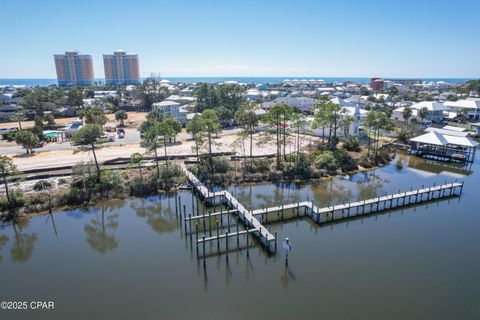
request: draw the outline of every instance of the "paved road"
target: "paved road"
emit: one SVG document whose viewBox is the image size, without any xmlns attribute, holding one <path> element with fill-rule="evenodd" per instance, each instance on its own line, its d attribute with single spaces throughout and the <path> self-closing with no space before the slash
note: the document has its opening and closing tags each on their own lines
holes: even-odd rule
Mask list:
<svg viewBox="0 0 480 320">
<path fill-rule="evenodd" d="M 113 142 L 106 143 L 109 145 L 140 144 L 140 134 L 138 130 L 134 128 L 125 128 L 125 137 L 122 139 L 118 139 L 118 137 L 115 133 L 116 140 Z M 0 154 L 18 154 L 25 153 L 25 149 L 18 145 L 14 142 L 9 143 L 1 140 L 0 145 Z M 71 145 L 69 141 L 61 143 L 51 142 L 53 143 L 47 143 L 41 148 L 35 149 L 38 151 L 47 151 L 70 150 L 76 148 Z"/>
</svg>

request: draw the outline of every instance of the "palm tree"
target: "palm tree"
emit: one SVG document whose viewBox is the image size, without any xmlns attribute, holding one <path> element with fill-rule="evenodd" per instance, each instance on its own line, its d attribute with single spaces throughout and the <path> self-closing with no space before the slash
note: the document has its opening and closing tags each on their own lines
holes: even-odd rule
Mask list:
<svg viewBox="0 0 480 320">
<path fill-rule="evenodd" d="M 409 119 L 412 115 L 412 109 L 408 106 L 404 108 L 403 113 L 403 117 L 406 125 L 407 124 L 408 126 Z"/>
<path fill-rule="evenodd" d="M 97 179 L 100 180 L 100 169 L 99 164 L 97 160 L 95 149 L 98 148 L 96 144 L 101 137 L 103 133 L 102 127 L 98 124 L 87 124 L 75 133 L 72 140 L 80 145 L 80 151 L 89 151 L 90 148 L 94 158 L 97 174 Z"/>
<path fill-rule="evenodd" d="M 28 130 L 21 130 L 16 133 L 15 136 L 16 143 L 22 145 L 26 150 L 27 155 L 30 154 L 28 153 L 33 154 L 33 150 L 37 145 L 39 141 L 39 138 L 35 134 Z"/>
<path fill-rule="evenodd" d="M 128 115 L 126 111 L 124 110 L 117 110 L 115 114 L 115 119 L 120 122 L 120 124 L 123 128 L 124 124 L 124 120 L 128 119 Z"/>
<path fill-rule="evenodd" d="M 13 175 L 17 170 L 17 169 L 11 158 L 7 156 L 0 156 L 0 176 L 3 181 L 4 186 L 7 200 L 7 202 L 10 202 L 10 197 L 8 185 L 9 179 L 8 177 Z"/>
<path fill-rule="evenodd" d="M 428 116 L 429 112 L 428 108 L 426 107 L 422 107 L 419 111 L 419 113 L 418 114 L 421 120 L 421 124 L 423 125 L 424 119 Z"/>
<path fill-rule="evenodd" d="M 25 120 L 25 118 L 23 114 L 24 113 L 19 112 L 17 113 L 11 117 L 11 120 L 17 122 L 18 122 L 19 130 L 22 130 L 22 126 L 21 122 Z"/>
<path fill-rule="evenodd" d="M 132 166 L 136 166 L 138 168 L 139 172 L 140 181 L 143 183 L 142 167 L 144 162 L 143 159 L 143 157 L 141 153 L 135 152 L 137 153 L 133 153 L 130 158 L 130 162 Z"/>
</svg>

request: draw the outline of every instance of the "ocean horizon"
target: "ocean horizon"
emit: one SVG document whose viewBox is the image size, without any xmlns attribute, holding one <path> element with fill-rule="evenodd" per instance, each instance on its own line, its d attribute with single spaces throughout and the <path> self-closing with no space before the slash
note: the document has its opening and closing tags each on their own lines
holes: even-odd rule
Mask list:
<svg viewBox="0 0 480 320">
<path fill-rule="evenodd" d="M 287 77 L 259 77 L 231 76 L 229 77 L 161 77 L 161 79 L 168 80 L 173 83 L 196 83 L 200 82 L 213 83 L 218 83 L 228 81 L 236 81 L 240 83 L 255 84 L 262 84 L 266 83 L 273 84 L 280 83 L 287 79 L 291 80 L 296 79 L 303 80 L 321 79 L 328 83 L 342 82 L 349 81 L 360 83 L 370 83 L 370 77 L 310 77 L 297 76 Z M 57 85 L 57 79 L 53 78 L 0 78 L 0 86 L 5 85 L 24 85 L 29 87 Z M 470 80 L 475 80 L 479 78 L 458 78 L 438 77 L 434 78 L 424 77 L 409 77 L 405 78 L 393 77 L 385 77 L 385 79 L 417 79 L 428 82 L 433 81 L 433 82 L 442 81 L 454 84 L 465 83 Z M 104 82 L 105 78 L 96 78 L 95 81 Z M 141 77 L 140 80 L 142 81 L 148 77 Z"/>
</svg>

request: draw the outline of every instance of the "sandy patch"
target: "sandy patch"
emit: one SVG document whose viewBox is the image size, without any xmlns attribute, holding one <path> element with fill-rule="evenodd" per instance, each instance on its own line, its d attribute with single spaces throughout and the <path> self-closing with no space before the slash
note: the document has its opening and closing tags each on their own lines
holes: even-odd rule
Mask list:
<svg viewBox="0 0 480 320">
<path fill-rule="evenodd" d="M 38 168 L 44 168 L 60 166 L 70 166 L 83 161 L 93 161 L 93 156 L 91 151 L 87 152 L 76 152 L 73 150 L 60 150 L 56 151 L 37 152 L 35 155 L 29 157 L 19 156 L 14 157 L 14 162 L 20 170 L 24 170 Z M 121 157 L 129 157 L 136 152 L 144 153 L 147 151 L 138 144 L 128 144 L 105 147 L 96 151 L 97 157 L 99 162 Z M 243 156 L 243 146 L 235 146 L 238 137 L 236 133 L 240 130 L 226 130 L 215 141 L 216 145 L 212 148 L 214 152 L 236 152 L 238 156 Z M 253 155 L 266 155 L 275 153 L 276 148 L 274 139 L 266 139 L 260 134 L 255 134 L 253 146 Z M 194 153 L 192 149 L 194 144 L 187 133 L 181 133 L 182 141 L 168 147 L 167 151 L 169 155 L 188 155 Z M 315 143 L 319 139 L 310 137 L 304 137 L 301 141 L 301 149 L 307 148 L 310 143 Z M 291 153 L 296 150 L 295 141 L 290 141 L 287 145 L 286 152 Z M 249 155 L 249 139 L 245 143 L 246 154 Z M 157 153 L 161 156 L 164 155 L 163 148 L 159 148 Z"/>
</svg>

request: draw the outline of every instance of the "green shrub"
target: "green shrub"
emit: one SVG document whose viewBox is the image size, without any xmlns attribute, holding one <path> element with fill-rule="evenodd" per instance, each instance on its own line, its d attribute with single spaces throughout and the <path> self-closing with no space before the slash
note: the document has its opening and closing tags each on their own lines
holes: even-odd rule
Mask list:
<svg viewBox="0 0 480 320">
<path fill-rule="evenodd" d="M 100 179 L 94 183 L 93 188 L 94 191 L 98 192 L 103 195 L 112 196 L 114 197 L 122 194 L 125 190 L 125 181 L 121 174 L 117 171 L 111 170 L 102 170 L 100 175 Z"/>
<path fill-rule="evenodd" d="M 97 200 L 112 197 L 122 197 L 126 190 L 125 181 L 122 176 L 118 171 L 110 170 L 102 170 L 100 173 L 100 179 L 97 178 L 96 174 L 92 174 L 78 175 L 74 176 L 71 182 L 69 190 L 64 193 L 63 198 L 64 203 L 68 205 L 75 205 L 82 204 L 91 200 Z"/>
<path fill-rule="evenodd" d="M 358 151 L 360 146 L 360 144 L 357 138 L 353 136 L 349 136 L 344 140 L 343 145 L 344 148 L 349 151 Z"/>
<path fill-rule="evenodd" d="M 25 212 L 29 213 L 32 212 L 38 212 L 46 210 L 49 208 L 49 199 L 48 194 L 43 192 L 35 193 L 29 196 L 27 202 L 26 200 L 25 208 Z"/>
<path fill-rule="evenodd" d="M 359 164 L 363 167 L 368 168 L 372 166 L 371 158 L 370 157 L 367 150 L 361 152 L 359 160 Z"/>
<path fill-rule="evenodd" d="M 252 168 L 249 164 L 246 169 L 250 172 L 255 173 L 266 173 L 270 171 L 271 163 L 272 165 L 272 160 L 268 158 L 263 158 L 265 159 L 257 159 L 253 160 L 253 166 Z"/>
<path fill-rule="evenodd" d="M 341 169 L 349 171 L 354 170 L 358 167 L 355 162 L 348 154 L 344 149 L 340 149 L 335 152 L 329 151 L 325 151 L 317 155 L 314 159 L 314 165 L 319 169 L 323 169 L 332 172 L 336 171 L 337 169 Z"/>
<path fill-rule="evenodd" d="M 168 169 L 165 167 L 160 169 L 160 175 L 158 178 L 156 171 L 152 171 L 151 178 L 154 179 L 160 188 L 164 189 L 168 189 L 174 186 L 186 181 L 185 176 L 179 165 L 174 163 L 169 163 Z"/>
<path fill-rule="evenodd" d="M 48 195 L 49 194 L 41 192 L 43 193 L 34 193 L 29 199 L 29 204 L 37 205 L 38 204 L 43 204 L 47 203 L 48 205 Z"/>
<path fill-rule="evenodd" d="M 52 188 L 52 186 L 53 186 L 51 182 L 46 180 L 38 180 L 33 186 L 33 190 L 37 191 L 41 191 L 43 190 Z"/>
<path fill-rule="evenodd" d="M 209 160 L 207 156 L 201 156 L 200 161 L 194 168 L 194 172 L 200 180 L 211 178 L 210 165 Z M 221 157 L 219 158 L 213 158 L 213 167 L 215 173 L 226 173 L 230 171 L 232 167 L 229 160 L 225 157 Z"/>
<path fill-rule="evenodd" d="M 232 167 L 230 161 L 227 157 L 221 157 L 219 158 L 214 158 L 213 161 L 215 173 L 226 173 L 231 170 Z"/>
<path fill-rule="evenodd" d="M 148 175 L 150 176 L 145 177 L 142 179 L 138 176 L 132 179 L 129 183 L 129 194 L 133 196 L 141 196 L 155 194 L 157 190 L 157 184 L 156 179 L 152 179 L 152 175 Z"/>
<path fill-rule="evenodd" d="M 294 154 L 287 156 L 287 160 L 284 164 L 283 170 L 286 175 L 293 176 L 299 175 L 305 177 L 309 177 L 311 173 L 311 168 L 309 159 L 307 155 L 300 153 L 297 160 L 297 154 Z"/>
<path fill-rule="evenodd" d="M 91 196 L 90 197 L 90 192 L 84 189 L 75 187 L 70 187 L 69 189 L 65 190 L 65 191 L 62 196 L 60 203 L 66 205 L 80 205 L 85 203 L 89 201 Z"/>
<path fill-rule="evenodd" d="M 357 165 L 355 162 L 350 156 L 344 149 L 338 149 L 336 153 L 336 162 L 337 164 L 341 169 L 349 171 L 357 169 Z"/>
<path fill-rule="evenodd" d="M 9 193 L 10 201 L 7 201 L 6 197 L 0 199 L 0 211 L 5 211 L 18 208 L 24 206 L 26 201 L 24 192 L 20 189 L 11 189 Z"/>
<path fill-rule="evenodd" d="M 408 144 L 410 139 L 416 135 L 416 134 L 422 130 L 422 128 L 419 124 L 410 124 L 405 126 L 405 125 L 401 126 L 396 129 L 397 137 L 398 135 L 398 140 L 404 143 Z"/>
<path fill-rule="evenodd" d="M 315 157 L 314 162 L 315 167 L 329 171 L 333 171 L 337 169 L 337 165 L 334 153 L 331 151 L 324 151 Z"/>
</svg>

